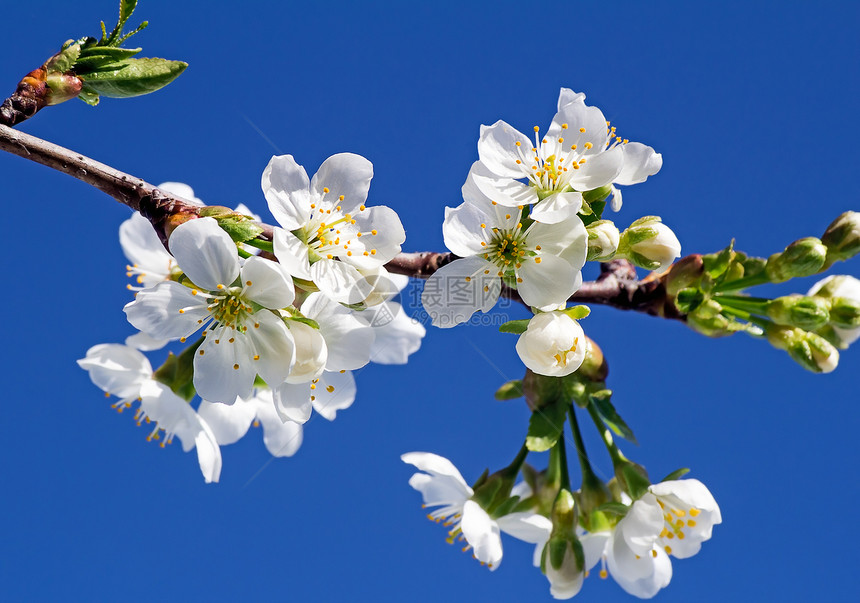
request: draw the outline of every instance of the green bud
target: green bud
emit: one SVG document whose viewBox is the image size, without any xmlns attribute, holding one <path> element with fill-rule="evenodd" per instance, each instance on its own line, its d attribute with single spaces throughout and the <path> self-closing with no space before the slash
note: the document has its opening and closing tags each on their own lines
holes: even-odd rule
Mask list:
<svg viewBox="0 0 860 603">
<path fill-rule="evenodd" d="M 860 300 L 840 297 L 830 299 L 830 320 L 831 324 L 844 329 L 852 329 L 860 327 Z"/>
<path fill-rule="evenodd" d="M 724 337 L 747 328 L 722 314 L 722 307 L 716 300 L 708 300 L 698 306 L 691 312 L 687 316 L 687 324 L 692 328 L 698 332 L 709 337 Z"/>
<path fill-rule="evenodd" d="M 599 220 L 592 223 L 587 226 L 588 238 L 588 250 L 587 261 L 608 261 L 612 259 L 617 251 L 620 241 L 620 234 L 618 229 L 610 220 Z"/>
<path fill-rule="evenodd" d="M 830 373 L 837 367 L 839 359 L 838 350 L 822 336 L 789 326 L 773 325 L 766 330 L 767 339 L 774 347 L 787 351 L 792 359 L 808 370 L 818 373 Z"/>
<path fill-rule="evenodd" d="M 668 295 L 673 297 L 677 296 L 678 292 L 684 289 L 696 286 L 701 280 L 704 270 L 704 263 L 701 254 L 695 254 L 686 257 L 680 260 L 673 265 L 665 280 L 665 284 Z"/>
<path fill-rule="evenodd" d="M 767 316 L 778 324 L 796 327 L 809 331 L 814 331 L 824 326 L 830 321 L 829 304 L 825 299 L 818 297 L 810 297 L 799 295 L 789 295 L 772 300 L 767 306 Z"/>
<path fill-rule="evenodd" d="M 586 378 L 591 381 L 602 382 L 608 377 L 608 365 L 600 347 L 590 338 L 586 337 L 587 349 L 585 359 L 576 374 Z"/>
<path fill-rule="evenodd" d="M 849 211 L 842 214 L 834 220 L 826 230 L 821 239 L 823 243 L 827 248 L 827 264 L 829 265 L 836 261 L 844 261 L 860 253 L 860 212 Z"/>
<path fill-rule="evenodd" d="M 767 262 L 766 268 L 767 275 L 771 282 L 778 283 L 786 281 L 791 278 L 808 276 L 818 273 L 823 267 L 827 258 L 828 248 L 818 239 L 814 237 L 807 237 L 791 243 L 783 252 L 772 255 Z"/>
<path fill-rule="evenodd" d="M 662 223 L 659 217 L 653 216 L 647 216 L 635 221 L 621 236 L 616 257 L 624 257 L 633 262 L 637 266 L 651 270 L 665 270 L 673 263 L 674 259 L 680 256 L 681 248 L 679 241 L 671 229 Z"/>
<path fill-rule="evenodd" d="M 48 105 L 56 105 L 67 101 L 77 97 L 80 93 L 83 85 L 81 80 L 74 75 L 56 72 L 51 73 L 49 72 L 46 77 L 46 82 L 48 89 L 46 97 Z"/>
</svg>

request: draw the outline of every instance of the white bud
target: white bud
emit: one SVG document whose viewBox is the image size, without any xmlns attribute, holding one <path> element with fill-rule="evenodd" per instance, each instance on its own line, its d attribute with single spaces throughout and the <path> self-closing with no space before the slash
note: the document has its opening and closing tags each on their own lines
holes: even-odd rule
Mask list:
<svg viewBox="0 0 860 603">
<path fill-rule="evenodd" d="M 860 279 L 847 275 L 832 275 L 816 283 L 810 290 L 808 295 L 822 297 L 828 299 L 843 298 L 860 303 Z M 836 336 L 838 347 L 845 349 L 860 338 L 860 328 L 841 328 L 833 325 L 832 329 Z"/>
<path fill-rule="evenodd" d="M 294 366 L 285 382 L 293 384 L 305 383 L 319 377 L 323 373 L 328 357 L 327 345 L 320 331 L 307 324 L 291 319 L 288 323 L 290 332 L 295 342 L 296 356 Z"/>
<path fill-rule="evenodd" d="M 646 239 L 630 245 L 630 251 L 652 262 L 660 265 L 653 270 L 662 271 L 668 268 L 681 254 L 681 245 L 673 231 L 667 226 L 660 222 L 652 222 L 646 226 L 655 231 L 655 235 Z"/>
<path fill-rule="evenodd" d="M 586 356 L 587 346 L 585 335 L 578 322 L 562 311 L 539 313 L 530 320 L 527 330 L 521 334 L 516 345 L 517 352 L 524 364 L 535 373 L 547 376 L 558 377 L 569 375 L 581 366 Z"/>
<path fill-rule="evenodd" d="M 618 229 L 611 221 L 605 220 L 601 220 L 591 224 L 587 227 L 588 237 L 588 260 L 605 261 L 611 260 L 617 251 L 620 241 L 620 233 Z"/>
<path fill-rule="evenodd" d="M 577 560 L 572 545 L 568 543 L 560 568 L 553 567 L 547 550 L 546 565 L 546 576 L 550 583 L 550 592 L 554 599 L 563 600 L 569 599 L 575 596 L 581 589 L 584 578 L 584 573 Z"/>
</svg>

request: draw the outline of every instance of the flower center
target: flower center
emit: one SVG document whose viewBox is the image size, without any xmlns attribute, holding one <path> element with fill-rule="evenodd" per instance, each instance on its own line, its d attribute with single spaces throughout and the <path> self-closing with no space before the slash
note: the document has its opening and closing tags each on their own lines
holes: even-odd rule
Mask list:
<svg viewBox="0 0 860 603">
<path fill-rule="evenodd" d="M 693 507 L 687 508 L 680 508 L 664 502 L 658 499 L 657 501 L 663 512 L 664 526 L 659 536 L 664 542 L 664 549 L 668 555 L 673 552 L 669 542 L 675 539 L 684 540 L 689 530 L 697 525 L 696 518 L 702 511 Z"/>
<path fill-rule="evenodd" d="M 310 204 L 310 216 L 308 222 L 293 233 L 308 246 L 310 264 L 324 258 L 329 259 L 343 256 L 350 257 L 354 255 L 372 256 L 377 254 L 376 248 L 368 248 L 364 241 L 360 241 L 361 237 L 378 235 L 377 230 L 361 231 L 356 224 L 356 220 L 351 214 L 343 212 L 340 204 L 344 199 L 344 195 L 337 196 L 335 201 L 328 201 L 327 197 L 332 196 L 328 188 L 323 188 L 323 198 Z M 366 212 L 366 207 L 360 204 L 358 212 Z"/>
<path fill-rule="evenodd" d="M 568 355 L 575 354 L 578 346 L 578 338 L 575 338 L 573 344 L 571 348 L 567 350 L 562 350 L 555 354 L 554 357 L 558 365 L 566 367 L 568 360 Z"/>
<path fill-rule="evenodd" d="M 514 227 L 505 229 L 493 228 L 488 232 L 488 241 L 484 244 L 485 250 L 483 257 L 499 268 L 498 277 L 515 275 L 516 269 L 520 268 L 522 259 L 536 255 L 534 251 L 528 248 L 526 241 L 526 233 L 520 221 Z M 482 228 L 486 229 L 486 225 L 482 224 Z"/>
<path fill-rule="evenodd" d="M 248 315 L 253 314 L 253 309 L 250 305 L 246 304 L 242 296 L 242 289 L 238 287 L 231 287 L 226 289 L 224 294 L 212 294 L 210 297 L 210 302 L 207 307 L 213 319 L 222 326 L 233 328 L 237 328 L 241 331 L 245 331 L 244 323 Z"/>
</svg>

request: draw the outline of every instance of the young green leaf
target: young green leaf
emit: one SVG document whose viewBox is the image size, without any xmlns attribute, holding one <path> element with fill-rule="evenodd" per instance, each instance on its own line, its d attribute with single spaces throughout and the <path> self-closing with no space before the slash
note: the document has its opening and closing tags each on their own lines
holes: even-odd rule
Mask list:
<svg viewBox="0 0 860 603">
<path fill-rule="evenodd" d="M 97 94 L 112 98 L 127 98 L 151 93 L 165 86 L 171 82 L 183 72 L 187 66 L 185 62 L 153 58 L 146 58 L 136 59 L 130 58 L 117 62 L 113 68 L 102 71 L 96 71 L 81 77 L 87 89 Z"/>
<path fill-rule="evenodd" d="M 639 445 L 631 429 L 617 412 L 611 402 L 611 390 L 605 389 L 600 391 L 590 394 L 589 399 L 605 424 L 615 434 Z"/>
<path fill-rule="evenodd" d="M 546 451 L 553 447 L 561 436 L 565 422 L 567 403 L 559 402 L 534 411 L 530 419 L 526 443 L 527 448 L 531 451 L 538 452 Z"/>
<path fill-rule="evenodd" d="M 501 401 L 516 399 L 521 397 L 524 395 L 522 387 L 522 380 L 512 380 L 502 385 L 495 393 L 495 399 Z"/>
<path fill-rule="evenodd" d="M 679 468 L 666 476 L 659 482 L 671 481 L 676 480 L 682 477 L 690 471 L 690 468 Z"/>
<path fill-rule="evenodd" d="M 520 319 L 516 320 L 512 320 L 504 323 L 499 327 L 499 331 L 503 333 L 521 334 L 526 331 L 530 320 L 528 319 Z"/>
</svg>

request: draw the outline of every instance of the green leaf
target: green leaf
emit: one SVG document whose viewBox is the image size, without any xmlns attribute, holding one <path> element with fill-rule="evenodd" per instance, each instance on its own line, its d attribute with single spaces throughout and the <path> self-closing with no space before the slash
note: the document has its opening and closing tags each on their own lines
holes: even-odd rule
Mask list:
<svg viewBox="0 0 860 603">
<path fill-rule="evenodd" d="M 594 510 L 606 513 L 610 513 L 622 517 L 626 515 L 629 511 L 630 507 L 622 503 L 616 502 L 608 502 L 600 505 Z"/>
<path fill-rule="evenodd" d="M 108 38 L 104 41 L 106 45 L 111 46 L 117 45 L 120 41 L 119 39 L 122 32 L 123 27 L 134 11 L 137 4 L 137 0 L 120 0 L 118 22 Z"/>
<path fill-rule="evenodd" d="M 629 495 L 635 500 L 641 498 L 648 490 L 651 484 L 649 480 L 645 477 L 632 464 L 628 463 L 621 468 L 622 475 L 627 485 Z"/>
<path fill-rule="evenodd" d="M 153 92 L 165 86 L 171 82 L 183 72 L 187 66 L 185 62 L 154 58 L 145 58 L 139 59 L 129 58 L 116 63 L 116 67 L 110 70 L 93 72 L 81 78 L 85 81 L 87 88 L 103 96 L 114 98 L 125 98 L 139 96 Z"/>
<path fill-rule="evenodd" d="M 502 324 L 499 328 L 499 332 L 505 333 L 520 334 L 524 333 L 527 329 L 530 319 L 520 319 L 516 320 L 512 320 Z"/>
<path fill-rule="evenodd" d="M 690 471 L 690 468 L 679 468 L 666 476 L 659 482 L 671 481 L 676 480 L 682 477 Z"/>
<path fill-rule="evenodd" d="M 716 279 L 725 272 L 734 256 L 733 246 L 735 241 L 733 239 L 728 246 L 719 252 L 702 256 L 705 272 L 712 278 Z"/>
<path fill-rule="evenodd" d="M 97 93 L 89 89 L 84 85 L 78 97 L 82 101 L 91 106 L 95 106 L 99 104 L 100 97 Z"/>
<path fill-rule="evenodd" d="M 49 71 L 64 73 L 68 72 L 73 67 L 81 52 L 81 46 L 69 39 L 66 47 L 46 62 L 45 67 Z"/>
<path fill-rule="evenodd" d="M 255 238 L 265 230 L 258 224 L 249 220 L 241 221 L 226 219 L 224 220 L 219 220 L 219 226 L 236 242 L 242 243 Z"/>
<path fill-rule="evenodd" d="M 605 389 L 600 391 L 593 393 L 588 397 L 603 421 L 610 430 L 617 435 L 639 445 L 631 429 L 617 412 L 611 402 L 611 390 Z"/>
<path fill-rule="evenodd" d="M 115 61 L 120 61 L 124 59 L 130 58 L 141 52 L 142 48 L 119 48 L 99 46 L 86 46 L 81 50 L 80 59 L 101 57 Z"/>
<path fill-rule="evenodd" d="M 496 391 L 494 396 L 496 400 L 503 401 L 515 399 L 522 397 L 524 394 L 522 387 L 522 380 L 513 380 L 504 384 Z"/>
<path fill-rule="evenodd" d="M 567 403 L 559 402 L 534 411 L 530 419 L 526 443 L 527 448 L 531 451 L 538 452 L 546 451 L 553 447 L 561 436 L 564 427 Z"/>
</svg>

